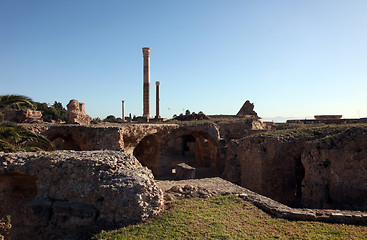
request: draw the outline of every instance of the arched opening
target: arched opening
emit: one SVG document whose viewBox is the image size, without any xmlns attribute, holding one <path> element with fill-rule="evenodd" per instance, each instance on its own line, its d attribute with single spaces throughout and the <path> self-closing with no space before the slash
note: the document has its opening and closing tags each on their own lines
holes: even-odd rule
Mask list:
<svg viewBox="0 0 367 240">
<path fill-rule="evenodd" d="M 147 167 L 151 170 L 152 170 L 154 176 L 157 177 L 158 175 L 158 157 L 160 144 L 159 137 L 155 135 L 149 135 L 141 140 L 139 144 L 134 148 L 133 154 L 139 161 L 142 165 Z"/>
<path fill-rule="evenodd" d="M 305 176 L 305 170 L 301 160 L 301 157 L 295 159 L 295 198 L 295 202 L 294 206 L 297 207 L 302 207 L 302 183 Z"/>
<path fill-rule="evenodd" d="M 195 168 L 196 178 L 199 178 L 215 176 L 220 176 L 224 169 L 224 164 L 220 161 L 219 156 L 220 156 L 218 143 L 207 133 L 203 132 L 196 132 L 190 131 L 186 130 L 178 130 L 177 132 L 164 136 L 157 134 L 150 135 L 143 138 L 135 148 L 133 152 L 134 156 L 138 159 L 141 164 L 151 169 L 155 177 L 159 179 L 175 179 L 175 167 L 180 163 L 185 163 Z"/>
<path fill-rule="evenodd" d="M 224 169 L 224 165 L 221 166 L 219 158 L 220 157 L 218 143 L 211 138 L 209 134 L 202 132 L 189 131 L 179 131 L 166 137 L 159 156 L 159 177 L 164 178 L 174 178 L 175 170 L 176 166 L 181 163 L 185 163 L 195 168 L 195 178 L 201 178 L 215 176 L 220 176 Z"/>
<path fill-rule="evenodd" d="M 80 137 L 74 134 L 59 134 L 50 138 L 51 143 L 54 150 L 67 150 L 84 151 L 88 151 L 89 149 L 84 140 Z"/>
</svg>

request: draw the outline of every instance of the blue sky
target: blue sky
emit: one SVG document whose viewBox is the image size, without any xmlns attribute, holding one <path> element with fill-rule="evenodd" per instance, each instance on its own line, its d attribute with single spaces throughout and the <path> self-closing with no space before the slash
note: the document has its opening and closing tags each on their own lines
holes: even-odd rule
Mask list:
<svg viewBox="0 0 367 240">
<path fill-rule="evenodd" d="M 151 113 L 155 115 L 155 81 L 161 81 L 161 116 L 168 117 L 188 110 L 210 114 L 236 114 L 247 98 L 255 104 L 255 111 L 266 120 L 275 120 L 289 118 L 311 118 L 317 114 L 341 114 L 347 118 L 367 117 L 367 0 L 276 0 L 228 0 L 224 1 L 208 0 L 167 1 L 77 0 L 0 0 L 0 94 L 20 94 L 28 96 L 37 101 L 51 103 L 59 101 L 66 105 L 71 98 L 86 103 L 86 111 L 90 116 L 104 118 L 108 115 L 121 116 L 121 99 L 125 100 L 126 114 L 142 115 L 142 89 L 143 83 L 142 68 L 142 47 L 151 47 Z"/>
</svg>

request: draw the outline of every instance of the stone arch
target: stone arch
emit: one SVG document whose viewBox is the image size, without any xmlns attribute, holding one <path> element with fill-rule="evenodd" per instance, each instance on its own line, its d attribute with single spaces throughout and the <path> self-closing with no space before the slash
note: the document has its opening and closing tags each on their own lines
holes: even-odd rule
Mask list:
<svg viewBox="0 0 367 240">
<path fill-rule="evenodd" d="M 86 151 L 90 150 L 86 143 L 84 139 L 77 134 L 76 133 L 62 132 L 57 132 L 53 134 L 48 134 L 47 137 L 50 141 L 54 150 L 69 150 L 82 151 Z"/>
<path fill-rule="evenodd" d="M 206 175 L 205 170 L 209 174 L 221 174 L 223 171 L 219 163 L 220 154 L 220 150 L 218 142 L 213 139 L 208 133 L 200 131 L 192 131 L 184 130 L 182 131 L 178 131 L 177 133 L 167 137 L 167 144 L 164 145 L 166 149 L 165 153 L 171 161 L 172 169 L 179 163 L 183 162 L 188 164 L 193 167 L 197 168 L 198 174 Z M 170 165 L 168 161 L 168 166 Z"/>
<path fill-rule="evenodd" d="M 224 169 L 224 161 L 221 161 L 221 148 L 218 140 L 213 138 L 208 132 L 193 130 L 182 128 L 177 131 L 164 137 L 159 155 L 158 165 L 159 169 L 159 177 L 172 176 L 172 172 L 176 165 L 180 163 L 186 163 L 191 166 L 196 168 L 196 177 L 202 177 L 217 176 L 221 175 Z"/>
<path fill-rule="evenodd" d="M 220 146 L 219 141 L 215 140 L 209 133 L 203 131 L 191 130 L 185 128 L 181 128 L 173 132 L 152 134 L 145 137 L 138 143 L 133 152 L 134 156 L 138 159 L 141 164 L 151 169 L 156 178 L 174 178 L 173 170 L 177 164 L 183 162 L 197 168 L 198 176 L 206 176 L 221 175 L 224 169 L 224 161 L 221 161 L 220 156 L 221 147 Z"/>
<path fill-rule="evenodd" d="M 158 135 L 157 134 L 153 134 L 145 137 L 138 143 L 133 152 L 133 154 L 139 161 L 142 165 L 147 167 L 151 170 L 152 170 L 154 176 L 158 176 L 158 163 L 160 144 L 160 139 Z"/>
</svg>

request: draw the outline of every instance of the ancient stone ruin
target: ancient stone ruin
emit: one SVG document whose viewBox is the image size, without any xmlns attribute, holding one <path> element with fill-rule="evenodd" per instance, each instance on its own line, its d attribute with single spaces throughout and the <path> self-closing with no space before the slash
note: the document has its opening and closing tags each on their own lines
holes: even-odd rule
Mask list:
<svg viewBox="0 0 367 240">
<path fill-rule="evenodd" d="M 70 100 L 70 101 L 67 106 L 68 116 L 67 124 L 72 124 L 89 125 L 91 120 L 90 116 L 87 115 L 85 111 L 85 104 L 83 103 L 81 103 L 76 100 Z"/>
<path fill-rule="evenodd" d="M 249 136 L 233 142 L 227 152 L 227 159 L 224 177 L 229 180 L 258 193 L 292 207 L 325 208 L 367 211 L 366 167 L 367 151 L 367 127 L 362 125 L 358 127 L 327 127 L 295 130 L 291 131 L 287 130 L 266 134 L 260 134 Z"/>
<path fill-rule="evenodd" d="M 144 167 L 131 155 L 114 151 L 90 151 L 86 152 L 64 151 L 49 152 L 23 153 L 6 154 L 0 152 L 0 216 L 11 216 L 11 239 L 36 239 L 57 239 L 61 237 L 65 239 L 89 239 L 91 234 L 104 229 L 117 228 L 129 224 L 141 221 L 161 211 L 163 202 L 163 196 L 161 190 L 156 186 L 151 171 Z"/>
<path fill-rule="evenodd" d="M 365 178 L 367 139 L 367 128 L 364 124 L 356 125 L 304 127 L 287 129 L 287 125 L 278 125 L 285 130 L 268 130 L 261 119 L 252 117 L 236 117 L 235 121 L 224 121 L 219 118 L 214 121 L 180 122 L 180 124 L 131 124 L 92 126 L 40 124 L 21 124 L 28 129 L 45 136 L 51 141 L 55 150 L 75 150 L 80 152 L 68 151 L 58 151 L 46 153 L 34 153 L 0 154 L 0 220 L 6 225 L 6 216 L 11 216 L 12 235 L 14 239 L 21 234 L 40 234 L 52 238 L 67 232 L 76 236 L 83 231 L 85 237 L 91 232 L 103 229 L 116 228 L 123 225 L 140 221 L 159 212 L 162 204 L 162 194 L 153 181 L 153 175 L 158 180 L 199 178 L 219 176 L 223 178 L 255 192 L 242 190 L 243 198 L 250 201 L 274 215 L 291 219 L 324 221 L 367 224 L 367 213 L 361 212 L 367 210 Z M 182 192 L 186 196 L 213 196 L 199 185 L 195 187 L 172 188 L 170 192 L 175 195 Z M 321 209 L 299 209 L 304 207 Z M 107 149 L 115 151 L 94 151 Z M 340 209 L 331 211 L 324 208 Z M 136 158 L 126 153 L 133 154 Z"/>
<path fill-rule="evenodd" d="M 29 109 L 23 109 L 21 110 L 5 110 L 4 113 L 4 120 L 18 123 L 33 122 L 37 122 L 42 121 L 42 114 L 40 111 Z"/>
<path fill-rule="evenodd" d="M 239 116 L 244 116 L 248 115 L 256 117 L 258 117 L 257 113 L 254 110 L 254 105 L 255 104 L 251 103 L 248 99 L 243 105 L 237 114 Z"/>
</svg>

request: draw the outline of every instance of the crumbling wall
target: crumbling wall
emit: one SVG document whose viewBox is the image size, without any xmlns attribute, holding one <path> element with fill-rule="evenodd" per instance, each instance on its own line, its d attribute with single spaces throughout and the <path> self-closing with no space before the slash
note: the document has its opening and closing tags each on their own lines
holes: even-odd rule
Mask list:
<svg viewBox="0 0 367 240">
<path fill-rule="evenodd" d="M 248 99 L 243 105 L 237 114 L 239 116 L 244 116 L 248 115 L 256 117 L 258 117 L 257 113 L 254 110 L 254 105 L 255 104 L 251 103 Z"/>
<path fill-rule="evenodd" d="M 351 209 L 365 210 L 367 205 L 366 199 L 367 193 L 367 161 L 367 125 L 352 126 L 346 125 L 344 126 L 334 126 L 314 127 L 277 131 L 246 137 L 231 143 L 227 151 L 226 167 L 223 176 L 227 179 L 251 190 L 293 207 L 328 208 Z"/>
<path fill-rule="evenodd" d="M 42 114 L 40 111 L 29 109 L 24 109 L 20 110 L 5 110 L 4 113 L 4 120 L 7 121 L 19 123 L 29 122 L 36 121 L 42 121 Z"/>
<path fill-rule="evenodd" d="M 305 150 L 302 155 L 302 162 L 305 168 L 305 177 L 303 181 L 303 190 L 302 202 L 304 207 L 313 208 L 326 208 L 356 210 L 367 210 L 367 133 L 366 129 L 356 128 L 352 128 L 342 133 L 334 136 L 330 136 L 308 143 Z"/>
<path fill-rule="evenodd" d="M 144 167 L 131 155 L 113 151 L 91 151 L 87 152 L 61 151 L 54 152 L 20 153 L 7 154 L 0 153 L 0 218 L 11 215 L 11 239 L 24 239 L 24 235 L 31 239 L 56 239 L 62 237 L 66 239 L 89 239 L 91 234 L 102 229 L 110 229 L 141 221 L 157 213 L 162 209 L 163 199 L 162 192 L 155 184 L 151 171 Z"/>
<path fill-rule="evenodd" d="M 276 200 L 290 206 L 295 206 L 297 201 L 300 201 L 300 192 L 297 192 L 297 189 L 301 189 L 301 182 L 303 178 L 302 174 L 297 174 L 296 169 L 302 167 L 300 160 L 304 148 L 303 145 L 304 142 L 291 138 L 255 138 L 242 139 L 238 148 L 238 156 L 240 164 L 241 174 L 241 185 L 251 190 Z"/>
<path fill-rule="evenodd" d="M 71 99 L 67 106 L 67 112 L 68 116 L 67 123 L 72 124 L 89 125 L 91 120 L 91 118 L 86 114 L 85 109 L 85 104 L 83 103 L 78 102 L 78 101 L 73 99 L 72 101 Z"/>
</svg>

